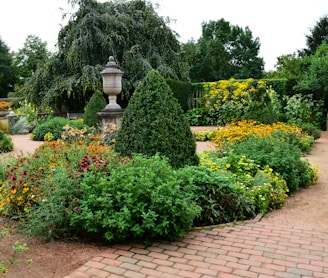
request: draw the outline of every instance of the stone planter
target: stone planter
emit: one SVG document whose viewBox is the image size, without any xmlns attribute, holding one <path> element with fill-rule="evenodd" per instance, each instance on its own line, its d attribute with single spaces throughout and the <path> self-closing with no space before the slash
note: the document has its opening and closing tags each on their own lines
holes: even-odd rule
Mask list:
<svg viewBox="0 0 328 278">
<path fill-rule="evenodd" d="M 11 110 L 3 110 L 1 111 L 0 112 L 0 130 L 4 131 L 5 133 L 9 133 L 9 128 L 8 117 L 5 116 L 9 115 L 10 111 Z"/>
</svg>

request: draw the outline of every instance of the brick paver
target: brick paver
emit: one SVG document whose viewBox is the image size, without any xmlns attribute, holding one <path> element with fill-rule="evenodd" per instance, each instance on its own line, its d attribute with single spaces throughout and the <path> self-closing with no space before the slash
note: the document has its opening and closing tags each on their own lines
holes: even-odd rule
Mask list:
<svg viewBox="0 0 328 278">
<path fill-rule="evenodd" d="M 194 278 L 229 277 L 253 277 L 257 278 L 276 277 L 328 277 L 328 234 L 312 230 L 302 229 L 295 227 L 270 224 L 252 221 L 246 222 L 233 226 L 224 226 L 213 228 L 209 230 L 191 231 L 182 239 L 172 242 L 156 242 L 147 247 L 134 243 L 121 245 L 117 244 L 79 268 L 64 278 L 89 278 L 130 277 L 136 278 L 141 277 L 183 277 Z"/>
</svg>

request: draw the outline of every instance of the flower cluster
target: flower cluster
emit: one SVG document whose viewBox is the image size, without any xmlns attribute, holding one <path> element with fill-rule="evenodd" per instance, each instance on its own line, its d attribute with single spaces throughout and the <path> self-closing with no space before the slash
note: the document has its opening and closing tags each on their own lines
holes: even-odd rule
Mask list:
<svg viewBox="0 0 328 278">
<path fill-rule="evenodd" d="M 221 149 L 228 145 L 229 145 L 243 141 L 248 140 L 251 136 L 266 137 L 278 132 L 279 132 L 289 137 L 301 136 L 302 132 L 302 129 L 296 126 L 280 122 L 269 125 L 270 124 L 263 124 L 253 121 L 243 120 L 245 121 L 240 121 L 229 124 L 223 128 L 217 130 L 214 138 L 212 139 L 218 149 Z"/>
<path fill-rule="evenodd" d="M 1 101 L 0 102 L 0 111 L 7 110 L 11 107 L 9 102 Z"/>
</svg>

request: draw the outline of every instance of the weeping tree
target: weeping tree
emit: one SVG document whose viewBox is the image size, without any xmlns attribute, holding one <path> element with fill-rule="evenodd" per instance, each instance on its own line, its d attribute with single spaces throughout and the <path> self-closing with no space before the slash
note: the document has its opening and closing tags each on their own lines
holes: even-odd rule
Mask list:
<svg viewBox="0 0 328 278">
<path fill-rule="evenodd" d="M 60 31 L 58 35 L 58 51 L 46 65 L 38 70 L 24 89 L 27 98 L 37 104 L 44 103 L 58 109 L 64 105 L 76 110 L 83 108 L 85 103 L 96 90 L 102 90 L 100 73 L 109 56 L 114 55 L 120 69 L 124 71 L 123 90 L 127 95 L 133 92 L 139 81 L 144 78 L 146 72 L 153 69 L 161 73 L 164 77 L 178 79 L 185 79 L 186 75 L 179 56 L 180 46 L 175 33 L 168 27 L 169 19 L 159 17 L 151 3 L 143 0 L 126 1 L 99 3 L 94 0 L 76 0 L 71 2 L 77 4 L 79 8 L 66 25 Z"/>
</svg>

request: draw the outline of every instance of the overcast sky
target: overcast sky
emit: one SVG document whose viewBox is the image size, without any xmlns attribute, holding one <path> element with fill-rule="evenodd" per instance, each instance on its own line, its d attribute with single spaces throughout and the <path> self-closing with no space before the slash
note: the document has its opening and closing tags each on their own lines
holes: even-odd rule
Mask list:
<svg viewBox="0 0 328 278">
<path fill-rule="evenodd" d="M 314 27 L 320 18 L 328 14 L 328 0 L 209 0 L 150 0 L 155 4 L 159 4 L 157 11 L 159 15 L 169 17 L 175 20 L 169 26 L 180 35 L 180 42 L 186 42 L 192 38 L 196 40 L 201 36 L 201 22 L 217 21 L 222 18 L 231 24 L 245 28 L 247 25 L 252 32 L 254 38 L 259 37 L 261 47 L 259 56 L 264 58 L 266 70 L 274 69 L 274 65 L 278 56 L 289 54 L 306 47 L 306 35 L 310 34 L 310 29 Z M 54 51 L 58 33 L 63 23 L 61 8 L 69 12 L 66 0 L 0 0 L 0 37 L 12 51 L 16 51 L 23 46 L 27 36 L 31 34 L 40 37 L 42 41 L 47 41 L 49 50 Z"/>
</svg>

